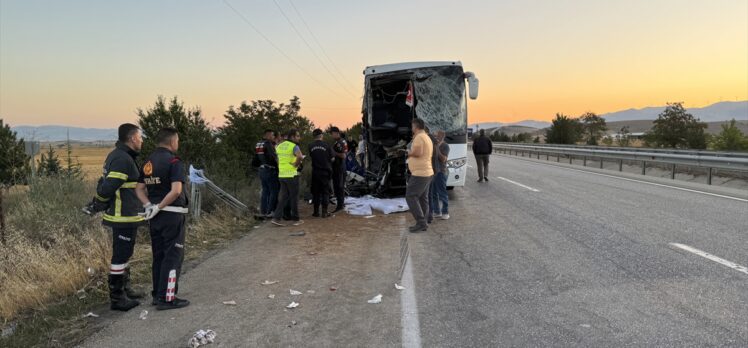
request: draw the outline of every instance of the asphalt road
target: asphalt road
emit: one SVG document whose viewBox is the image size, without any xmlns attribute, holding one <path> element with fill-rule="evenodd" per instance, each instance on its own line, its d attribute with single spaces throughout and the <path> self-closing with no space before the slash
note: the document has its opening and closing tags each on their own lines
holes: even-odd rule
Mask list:
<svg viewBox="0 0 748 348">
<path fill-rule="evenodd" d="M 410 237 L 411 255 L 420 325 L 421 344 L 426 347 L 586 346 L 590 347 L 655 346 L 748 346 L 748 274 L 670 245 L 678 242 L 742 265 L 748 265 L 748 202 L 594 174 L 572 169 L 495 155 L 492 159 L 490 183 L 475 183 L 475 168 L 471 168 L 468 186 L 454 191 L 451 220 L 437 222 L 428 233 Z"/>
<path fill-rule="evenodd" d="M 671 182 L 655 180 L 656 185 L 613 177 L 508 157 L 492 156 L 490 183 L 476 183 L 475 168 L 470 168 L 467 186 L 451 192 L 451 220 L 434 222 L 428 232 L 409 235 L 410 259 L 402 278 L 398 279 L 401 233 L 411 221 L 409 213 L 369 218 L 342 216 L 326 221 L 309 219 L 301 228 L 276 228 L 264 226 L 185 274 L 179 293 L 193 301 L 193 305 L 182 311 L 155 312 L 146 305 L 126 314 L 108 314 L 106 327 L 85 343 L 85 347 L 181 347 L 196 329 L 214 329 L 219 335 L 215 347 L 271 346 L 442 347 L 514 347 L 731 346 L 748 347 L 748 271 L 728 262 L 748 266 L 748 194 L 683 184 L 681 189 L 662 186 Z M 670 244 L 677 243 L 718 256 L 707 258 Z M 365 301 L 379 293 L 384 294 L 382 304 L 369 304 Z M 146 321 L 137 319 L 141 308 L 151 311 Z M 289 233 L 304 229 L 306 237 L 289 237 Z M 283 308 L 292 300 L 302 304 L 296 309 Z M 261 286 L 263 280 L 278 280 L 277 285 Z M 289 289 L 303 291 L 301 296 L 289 296 Z M 406 290 L 394 290 L 395 281 L 406 286 Z M 223 305 L 227 300 L 237 301 L 237 305 Z M 726 198 L 733 193 L 744 200 Z M 697 192 L 703 189 L 718 195 Z"/>
</svg>

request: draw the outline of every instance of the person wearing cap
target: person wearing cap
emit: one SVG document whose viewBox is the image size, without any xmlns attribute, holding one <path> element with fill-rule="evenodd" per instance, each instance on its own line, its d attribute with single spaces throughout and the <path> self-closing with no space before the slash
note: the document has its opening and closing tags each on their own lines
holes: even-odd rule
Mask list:
<svg viewBox="0 0 748 348">
<path fill-rule="evenodd" d="M 332 179 L 333 179 L 333 188 L 336 199 L 336 207 L 333 213 L 340 211 L 344 209 L 345 190 L 346 170 L 346 166 L 345 161 L 348 150 L 348 146 L 338 127 L 331 127 L 330 130 L 331 135 L 335 142 L 333 146 L 334 156 Z"/>
<path fill-rule="evenodd" d="M 322 140 L 324 132 L 320 129 L 315 129 L 312 134 L 315 140 L 309 146 L 309 153 L 312 163 L 312 174 L 311 187 L 313 207 L 314 211 L 313 216 L 325 218 L 329 216 L 328 213 L 330 181 L 333 172 L 332 165 L 332 161 L 335 155 L 331 147 L 327 143 Z"/>
</svg>

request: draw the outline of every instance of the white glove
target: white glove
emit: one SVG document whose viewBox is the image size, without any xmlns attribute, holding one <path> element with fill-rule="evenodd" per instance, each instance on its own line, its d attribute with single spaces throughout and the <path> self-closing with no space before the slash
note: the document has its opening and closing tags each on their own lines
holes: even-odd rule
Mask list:
<svg viewBox="0 0 748 348">
<path fill-rule="evenodd" d="M 145 210 L 143 214 L 144 220 L 149 220 L 156 216 L 160 210 L 160 208 L 155 204 L 149 203 L 144 206 Z"/>
</svg>

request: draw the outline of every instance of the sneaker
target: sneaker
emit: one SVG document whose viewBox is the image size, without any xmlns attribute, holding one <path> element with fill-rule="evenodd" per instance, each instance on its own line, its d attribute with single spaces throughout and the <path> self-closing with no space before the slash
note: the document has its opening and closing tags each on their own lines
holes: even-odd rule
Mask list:
<svg viewBox="0 0 748 348">
<path fill-rule="evenodd" d="M 489 180 L 487 177 L 483 179 L 485 182 L 488 182 Z"/>
<path fill-rule="evenodd" d="M 480 178 L 476 181 L 479 183 L 481 183 L 483 180 L 483 178 Z"/>
<path fill-rule="evenodd" d="M 304 222 L 303 220 L 299 220 L 292 223 L 293 226 L 298 226 L 303 224 Z"/>
<path fill-rule="evenodd" d="M 275 219 L 273 219 L 272 218 L 271 223 L 277 226 L 281 226 L 282 227 L 287 226 L 280 221 Z"/>
<path fill-rule="evenodd" d="M 187 307 L 190 303 L 188 300 L 176 298 L 172 301 L 168 302 L 158 299 L 156 309 L 159 310 L 164 310 L 177 309 Z"/>
<path fill-rule="evenodd" d="M 448 214 L 443 214 L 442 216 L 441 214 L 441 218 L 442 220 L 446 220 L 450 219 L 450 215 Z"/>
<path fill-rule="evenodd" d="M 438 213 L 436 214 L 435 215 L 434 213 L 433 218 L 441 218 L 442 216 L 442 214 Z"/>
</svg>

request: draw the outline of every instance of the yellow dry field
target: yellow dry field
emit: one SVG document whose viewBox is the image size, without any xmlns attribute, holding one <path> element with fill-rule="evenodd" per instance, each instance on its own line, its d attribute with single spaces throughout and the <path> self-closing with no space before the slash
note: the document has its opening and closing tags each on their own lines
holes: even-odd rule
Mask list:
<svg viewBox="0 0 748 348">
<path fill-rule="evenodd" d="M 72 157 L 74 162 L 80 163 L 87 180 L 96 180 L 101 176 L 103 164 L 107 155 L 114 147 L 114 145 L 101 146 L 99 145 L 77 144 L 72 144 Z M 67 151 L 64 144 L 51 144 L 63 167 L 67 165 Z M 40 153 L 46 154 L 49 148 L 50 144 L 43 144 Z M 36 161 L 39 161 L 40 155 L 36 155 Z"/>
</svg>

